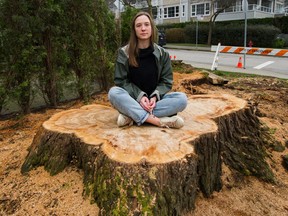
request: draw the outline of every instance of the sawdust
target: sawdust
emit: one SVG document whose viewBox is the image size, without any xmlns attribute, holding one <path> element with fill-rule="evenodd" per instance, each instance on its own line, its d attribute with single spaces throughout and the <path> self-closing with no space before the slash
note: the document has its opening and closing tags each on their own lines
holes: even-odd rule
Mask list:
<svg viewBox="0 0 288 216">
<path fill-rule="evenodd" d="M 66 168 L 63 172 L 51 177 L 41 166 L 25 175 L 20 174 L 20 168 L 24 161 L 33 138 L 41 124 L 54 114 L 65 109 L 78 108 L 84 105 L 78 101 L 74 101 L 63 105 L 63 109 L 48 109 L 40 111 L 21 117 L 14 117 L 0 122 L 0 215 L 98 215 L 99 210 L 96 204 L 90 203 L 89 197 L 83 197 L 83 172 L 75 167 Z M 278 152 L 271 149 L 267 150 L 271 158 L 269 162 L 278 181 L 275 185 L 259 181 L 254 177 L 238 178 L 232 175 L 229 169 L 223 165 L 223 187 L 221 191 L 215 192 L 211 198 L 204 198 L 200 193 L 196 201 L 196 208 L 194 212 L 189 214 L 194 216 L 235 215 L 259 215 L 280 216 L 288 215 L 288 177 L 287 172 L 281 164 L 281 156 L 288 154 L 287 147 L 284 151 Z M 271 78 L 232 78 L 226 86 L 213 86 L 207 83 L 200 72 L 194 71 L 194 73 L 188 74 L 175 73 L 174 90 L 180 90 L 190 94 L 223 93 L 228 93 L 257 104 L 260 121 L 268 126 L 275 137 L 282 145 L 287 146 L 288 127 L 288 117 L 287 113 L 288 95 L 287 85 L 281 85 L 286 82 Z M 108 105 L 107 93 L 94 95 L 92 103 Z"/>
</svg>

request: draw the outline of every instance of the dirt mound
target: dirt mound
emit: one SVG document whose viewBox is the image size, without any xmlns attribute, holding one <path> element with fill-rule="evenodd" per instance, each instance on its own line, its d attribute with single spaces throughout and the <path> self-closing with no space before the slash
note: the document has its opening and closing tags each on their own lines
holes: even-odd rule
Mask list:
<svg viewBox="0 0 288 216">
<path fill-rule="evenodd" d="M 227 167 L 223 167 L 223 188 L 219 193 L 215 192 L 212 197 L 208 199 L 199 195 L 196 202 L 196 210 L 188 215 L 202 216 L 227 215 L 288 215 L 288 177 L 287 173 L 281 164 L 282 160 L 281 156 L 288 154 L 286 144 L 288 135 L 288 117 L 287 113 L 288 97 L 288 81 L 271 78 L 236 78 L 230 79 L 228 84 L 221 86 L 213 86 L 207 82 L 203 73 L 187 67 L 189 74 L 179 73 L 174 74 L 174 90 L 186 92 L 188 94 L 228 93 L 244 99 L 256 105 L 258 115 L 264 126 L 269 127 L 270 132 L 279 143 L 280 148 L 271 145 L 267 151 L 269 162 L 278 181 L 275 185 L 262 182 L 254 177 L 240 176 L 235 176 Z M 30 172 L 24 176 L 19 171 L 27 154 L 27 150 L 32 142 L 34 136 L 41 124 L 54 114 L 64 109 L 77 108 L 84 105 L 80 102 L 75 101 L 63 105 L 63 109 L 48 109 L 22 117 L 5 120 L 0 122 L 0 215 L 98 215 L 98 208 L 96 204 L 91 204 L 88 197 L 83 197 L 83 180 L 82 171 L 74 167 L 70 167 L 56 176 L 50 176 L 42 167 Z M 109 105 L 106 93 L 95 95 L 91 103 Z"/>
</svg>

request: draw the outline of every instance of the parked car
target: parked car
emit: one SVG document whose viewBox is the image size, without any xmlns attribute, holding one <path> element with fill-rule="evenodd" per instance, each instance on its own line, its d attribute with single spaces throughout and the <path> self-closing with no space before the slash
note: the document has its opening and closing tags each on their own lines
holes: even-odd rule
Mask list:
<svg viewBox="0 0 288 216">
<path fill-rule="evenodd" d="M 162 47 L 165 45 L 166 45 L 166 36 L 164 32 L 160 31 L 158 31 L 158 45 Z"/>
</svg>

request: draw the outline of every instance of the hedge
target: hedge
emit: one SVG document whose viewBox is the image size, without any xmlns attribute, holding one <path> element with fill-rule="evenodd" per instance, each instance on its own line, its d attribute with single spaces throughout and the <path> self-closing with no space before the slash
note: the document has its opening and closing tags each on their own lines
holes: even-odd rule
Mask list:
<svg viewBox="0 0 288 216">
<path fill-rule="evenodd" d="M 247 24 L 247 44 L 251 39 L 254 46 L 259 47 L 274 47 L 280 45 L 276 43 L 276 39 L 279 34 L 288 34 L 288 16 L 284 17 L 271 18 L 255 19 L 248 19 Z M 219 41 L 221 44 L 239 46 L 243 46 L 244 40 L 244 20 L 237 20 L 235 21 L 226 21 L 216 22 L 213 29 L 212 38 L 212 44 L 218 44 Z M 167 43 L 196 43 L 196 22 L 187 22 L 185 23 L 179 23 L 163 25 L 157 25 L 158 29 L 161 29 L 165 31 L 167 39 Z M 209 26 L 209 22 L 198 22 L 198 44 L 207 44 L 208 38 Z"/>
</svg>

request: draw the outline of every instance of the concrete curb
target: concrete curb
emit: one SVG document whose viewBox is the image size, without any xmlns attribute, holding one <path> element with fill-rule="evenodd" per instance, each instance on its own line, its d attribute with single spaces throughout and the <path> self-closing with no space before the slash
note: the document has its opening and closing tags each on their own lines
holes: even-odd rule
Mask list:
<svg viewBox="0 0 288 216">
<path fill-rule="evenodd" d="M 169 49 L 177 49 L 190 50 L 205 51 L 211 51 L 211 47 L 201 47 L 187 46 L 173 45 L 167 44 L 163 46 L 164 48 Z"/>
</svg>

